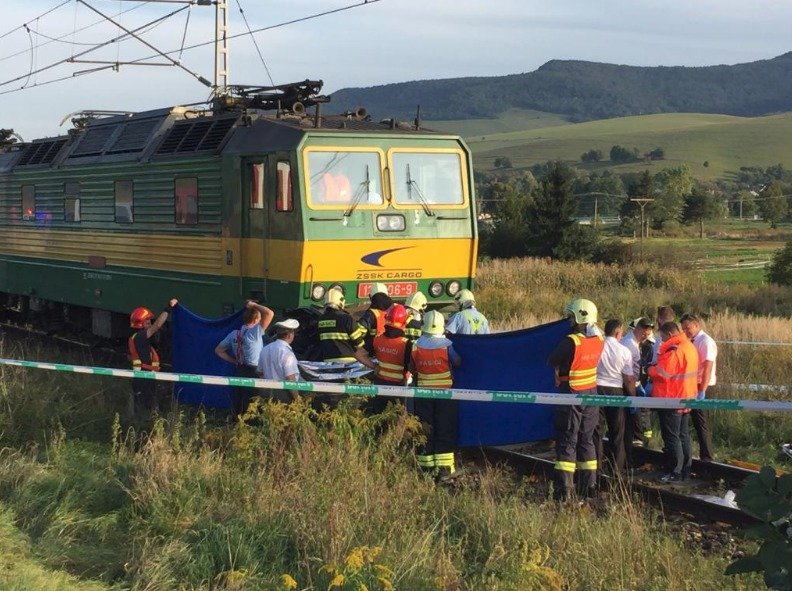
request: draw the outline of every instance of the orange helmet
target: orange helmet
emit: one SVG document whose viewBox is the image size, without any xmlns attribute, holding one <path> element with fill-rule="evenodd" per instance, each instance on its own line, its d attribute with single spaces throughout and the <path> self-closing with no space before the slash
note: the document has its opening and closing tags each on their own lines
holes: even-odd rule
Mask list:
<svg viewBox="0 0 792 591">
<path fill-rule="evenodd" d="M 130 326 L 133 328 L 140 329 L 144 328 L 144 324 L 147 319 L 154 319 L 154 314 L 150 310 L 144 307 L 137 307 L 131 312 L 130 317 Z"/>
<path fill-rule="evenodd" d="M 402 329 L 405 327 L 408 317 L 407 309 L 401 304 L 393 304 L 388 310 L 385 317 L 386 324 L 398 329 Z"/>
</svg>

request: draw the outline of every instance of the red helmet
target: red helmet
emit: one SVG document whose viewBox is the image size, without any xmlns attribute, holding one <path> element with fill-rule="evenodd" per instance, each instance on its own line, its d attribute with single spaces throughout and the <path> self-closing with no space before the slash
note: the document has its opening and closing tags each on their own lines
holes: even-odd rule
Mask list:
<svg viewBox="0 0 792 591">
<path fill-rule="evenodd" d="M 401 304 L 396 303 L 392 305 L 388 310 L 385 317 L 386 324 L 398 329 L 402 329 L 405 327 L 408 317 L 407 309 Z"/>
<path fill-rule="evenodd" d="M 150 310 L 144 307 L 138 307 L 133 310 L 130 315 L 130 326 L 133 328 L 140 329 L 144 328 L 144 324 L 147 319 L 154 319 L 154 314 Z"/>
</svg>

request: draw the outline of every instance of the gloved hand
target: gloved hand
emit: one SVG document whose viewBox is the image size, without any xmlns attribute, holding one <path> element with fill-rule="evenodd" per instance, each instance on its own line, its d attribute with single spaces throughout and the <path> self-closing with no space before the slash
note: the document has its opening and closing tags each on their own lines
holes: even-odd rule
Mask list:
<svg viewBox="0 0 792 591">
<path fill-rule="evenodd" d="M 699 391 L 696 396 L 696 400 L 704 400 L 705 398 L 705 391 Z"/>
<path fill-rule="evenodd" d="M 637 385 L 636 383 L 636 395 L 640 397 L 647 397 L 648 395 L 645 389 L 643 384 L 638 383 Z"/>
</svg>

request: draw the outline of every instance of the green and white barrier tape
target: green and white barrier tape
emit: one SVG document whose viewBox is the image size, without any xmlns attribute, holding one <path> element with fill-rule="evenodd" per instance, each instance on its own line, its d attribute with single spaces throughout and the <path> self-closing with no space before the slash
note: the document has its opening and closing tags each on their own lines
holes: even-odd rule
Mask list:
<svg viewBox="0 0 792 591">
<path fill-rule="evenodd" d="M 374 385 L 370 384 L 346 384 L 300 381 L 280 381 L 254 378 L 232 377 L 140 371 L 8 359 L 0 358 L 0 365 L 126 378 L 149 379 L 168 382 L 300 391 L 366 397 L 380 396 L 475 401 L 480 402 L 505 402 L 550 405 L 577 405 L 663 409 L 746 410 L 792 412 L 792 402 L 776 401 L 714 399 L 706 400 L 618 396 L 588 395 L 459 389 L 439 389 Z"/>
</svg>

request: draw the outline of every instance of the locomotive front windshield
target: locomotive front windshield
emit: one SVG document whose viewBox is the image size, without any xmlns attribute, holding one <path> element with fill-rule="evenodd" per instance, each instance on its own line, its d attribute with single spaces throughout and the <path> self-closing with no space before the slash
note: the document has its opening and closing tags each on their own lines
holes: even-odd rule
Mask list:
<svg viewBox="0 0 792 591">
<path fill-rule="evenodd" d="M 356 204 L 365 205 L 383 205 L 381 167 L 381 154 L 377 152 L 353 151 L 321 151 L 308 152 L 308 163 L 311 204 L 321 206 L 340 206 L 345 207 Z"/>
<path fill-rule="evenodd" d="M 394 192 L 396 203 L 400 205 L 458 205 L 464 203 L 464 196 L 460 155 L 456 153 L 437 153 L 395 152 L 392 156 L 394 181 Z"/>
</svg>

